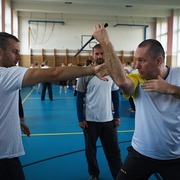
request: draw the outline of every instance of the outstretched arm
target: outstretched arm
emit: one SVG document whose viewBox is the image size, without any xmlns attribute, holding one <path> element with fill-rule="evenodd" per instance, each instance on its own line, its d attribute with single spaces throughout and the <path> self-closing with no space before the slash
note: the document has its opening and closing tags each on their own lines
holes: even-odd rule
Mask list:
<svg viewBox="0 0 180 180">
<path fill-rule="evenodd" d="M 121 62 L 116 54 L 112 45 L 109 39 L 106 29 L 105 29 L 103 24 L 99 24 L 94 26 L 93 37 L 100 43 L 102 48 L 104 52 L 104 55 L 105 63 L 107 67 L 109 74 L 115 82 L 123 92 L 124 93 L 128 95 L 132 93 L 134 89 L 134 86 L 131 80 L 125 76 L 124 70 Z"/>
<path fill-rule="evenodd" d="M 50 68 L 44 69 L 32 68 L 27 70 L 24 77 L 23 82 L 23 87 L 30 86 L 43 82 L 54 82 L 62 80 L 62 81 L 65 80 L 76 79 L 74 78 L 90 75 L 95 75 L 101 79 L 103 80 L 107 80 L 103 77 L 107 74 L 105 64 L 102 64 L 95 67 L 94 66 L 88 67 L 82 67 L 76 66 L 68 67 Z"/>
</svg>

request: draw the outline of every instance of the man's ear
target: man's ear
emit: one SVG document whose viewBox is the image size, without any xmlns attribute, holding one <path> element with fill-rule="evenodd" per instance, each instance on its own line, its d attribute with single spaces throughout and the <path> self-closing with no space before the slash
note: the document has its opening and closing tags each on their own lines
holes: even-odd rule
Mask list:
<svg viewBox="0 0 180 180">
<path fill-rule="evenodd" d="M 164 60 L 163 60 L 162 56 L 159 56 L 156 60 L 158 66 L 162 64 Z"/>
</svg>

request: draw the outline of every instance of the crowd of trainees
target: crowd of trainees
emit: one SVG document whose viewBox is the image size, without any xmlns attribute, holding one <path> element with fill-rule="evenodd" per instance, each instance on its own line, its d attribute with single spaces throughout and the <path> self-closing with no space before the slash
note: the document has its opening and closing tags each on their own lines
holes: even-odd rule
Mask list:
<svg viewBox="0 0 180 180">
<path fill-rule="evenodd" d="M 46 83 L 40 83 L 34 86 L 33 86 L 36 90 L 37 88 L 37 93 L 40 94 L 41 94 L 41 100 L 44 100 L 45 98 L 46 91 L 48 91 L 49 99 L 50 100 L 52 101 L 53 99 L 53 95 L 52 82 L 47 82 L 49 83 L 44 82 Z M 77 78 L 70 80 L 65 80 L 53 82 L 54 84 L 59 85 L 59 93 L 67 93 L 68 88 L 71 86 L 73 87 L 73 92 L 75 97 L 76 95 L 76 88 Z M 43 61 L 39 67 L 38 64 L 39 63 L 32 63 L 30 67 L 31 68 L 50 68 L 52 67 L 48 66 L 48 62 L 47 61 Z M 68 63 L 67 67 L 76 66 L 83 66 L 79 64 L 77 65 L 73 65 L 72 63 Z M 66 66 L 63 62 L 61 65 L 61 67 L 65 67 Z"/>
<path fill-rule="evenodd" d="M 64 93 L 66 94 L 69 88 L 72 87 L 73 89 L 73 95 L 76 96 L 76 86 L 78 77 L 74 79 L 70 80 L 65 80 L 61 81 L 53 82 L 54 84 L 59 85 L 59 93 Z M 46 90 L 48 90 L 49 99 L 52 101 L 53 99 L 53 94 L 52 83 L 48 83 L 48 85 L 43 83 L 36 84 L 38 85 L 33 86 L 33 88 L 37 89 L 37 93 L 40 94 L 42 93 L 41 98 L 41 100 L 44 100 L 45 98 Z M 31 68 L 50 68 L 50 66 L 48 66 L 48 62 L 47 61 L 43 61 L 39 67 L 38 63 L 32 63 L 30 67 Z M 68 63 L 67 65 L 68 67 L 75 66 L 89 66 L 91 63 L 93 66 L 93 61 L 89 59 L 87 60 L 86 60 L 84 64 L 80 64 L 74 65 L 72 63 Z M 66 65 L 63 63 L 61 63 L 61 67 L 65 67 Z"/>
<path fill-rule="evenodd" d="M 119 151 L 118 147 L 106 146 L 106 141 L 103 141 L 106 155 L 114 179 L 119 180 L 140 179 L 144 180 L 149 178 L 153 174 L 158 172 L 163 179 L 180 180 L 180 110 L 180 77 L 180 67 L 167 67 L 165 64 L 165 53 L 161 43 L 154 39 L 148 39 L 140 43 L 135 52 L 136 67 L 139 73 L 125 75 L 123 65 L 115 53 L 114 48 L 109 38 L 108 33 L 103 24 L 98 24 L 94 26 L 92 35 L 100 44 L 102 51 L 96 54 L 102 56 L 98 61 L 104 60 L 105 64 L 98 64 L 95 66 L 82 67 L 74 66 L 70 67 L 48 68 L 28 68 L 16 66 L 20 58 L 20 42 L 16 37 L 10 34 L 2 32 L 0 34 L 0 95 L 1 93 L 0 110 L 0 142 L 1 146 L 0 151 L 0 179 L 13 179 L 24 180 L 25 178 L 19 157 L 25 154 L 22 142 L 18 108 L 19 98 L 19 90 L 24 87 L 33 86 L 39 83 L 50 82 L 80 78 L 84 76 L 88 77 L 93 75 L 93 83 L 88 83 L 90 89 L 100 85 L 95 81 L 99 78 L 104 81 L 100 83 L 115 83 L 122 92 L 128 99 L 132 95 L 136 107 L 135 118 L 135 129 L 130 147 L 128 147 L 128 154 L 124 162 L 121 163 L 121 157 L 119 157 Z M 84 119 L 83 115 L 79 110 L 79 117 L 83 117 L 79 119 L 79 125 L 82 129 L 88 142 L 87 133 L 93 133 L 91 144 L 87 144 L 87 157 L 90 163 L 92 159 L 96 157 L 90 157 L 90 146 L 95 143 L 99 135 L 98 128 L 91 122 L 93 113 L 89 115 L 90 119 Z M 95 180 L 99 179 L 99 174 L 98 167 L 88 165 L 91 180 Z M 113 157 L 108 153 L 116 149 L 118 172 L 112 168 L 114 165 L 112 161 Z M 85 91 L 83 84 L 78 89 L 77 97 L 86 93 L 95 91 Z M 115 124 L 111 121 L 106 124 L 111 130 L 120 124 L 118 120 Z M 111 137 L 114 137 L 114 146 L 117 139 L 113 132 Z M 102 113 L 97 106 L 97 114 Z M 94 127 L 89 131 L 89 126 Z M 92 102 L 90 98 L 86 102 Z M 110 102 L 109 96 L 107 101 Z M 93 129 L 96 130 L 94 135 Z M 109 139 L 107 142 L 112 143 Z M 89 103 L 87 107 L 92 105 Z M 115 92 L 115 86 L 113 88 Z"/>
</svg>

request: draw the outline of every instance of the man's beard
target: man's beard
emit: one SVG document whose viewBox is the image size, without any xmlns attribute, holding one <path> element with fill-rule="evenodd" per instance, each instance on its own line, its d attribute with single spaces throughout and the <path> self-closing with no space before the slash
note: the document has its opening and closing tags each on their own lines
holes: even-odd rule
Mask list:
<svg viewBox="0 0 180 180">
<path fill-rule="evenodd" d="M 102 64 L 104 63 L 104 59 L 102 58 L 100 58 L 96 60 L 96 63 L 97 65 Z"/>
</svg>

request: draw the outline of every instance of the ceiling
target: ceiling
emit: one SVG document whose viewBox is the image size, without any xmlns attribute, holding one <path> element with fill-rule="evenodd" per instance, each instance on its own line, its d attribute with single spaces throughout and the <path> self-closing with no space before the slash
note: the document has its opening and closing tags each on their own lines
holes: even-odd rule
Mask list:
<svg viewBox="0 0 180 180">
<path fill-rule="evenodd" d="M 66 0 L 68 1 L 60 0 L 11 0 L 14 9 L 21 13 L 25 12 L 32 13 L 41 13 L 56 14 L 60 14 L 63 16 L 74 17 L 78 16 L 79 17 L 90 18 L 105 17 L 103 18 L 112 17 L 120 18 L 124 17 L 144 18 L 167 17 L 171 15 L 173 9 L 180 9 L 180 0 Z"/>
</svg>

